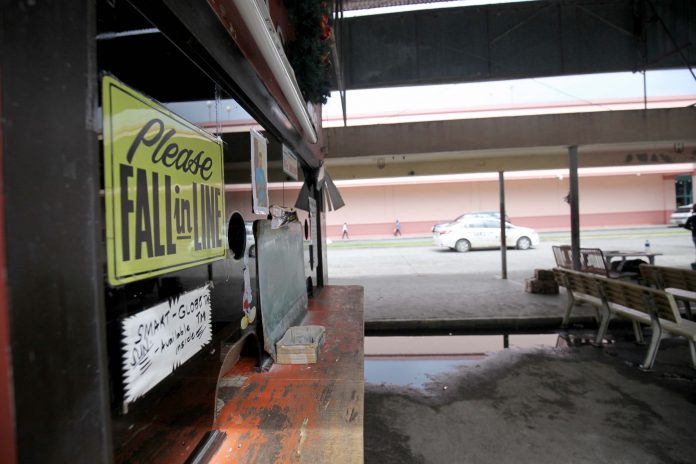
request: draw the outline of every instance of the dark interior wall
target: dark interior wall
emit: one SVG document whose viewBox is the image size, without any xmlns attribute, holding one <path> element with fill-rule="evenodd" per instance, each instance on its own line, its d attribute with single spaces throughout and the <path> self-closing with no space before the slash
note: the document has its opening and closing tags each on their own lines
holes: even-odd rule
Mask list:
<svg viewBox="0 0 696 464">
<path fill-rule="evenodd" d="M 225 145 L 225 161 L 226 165 L 225 182 L 229 184 L 250 183 L 251 145 L 249 132 L 236 132 L 222 134 L 223 141 Z M 261 133 L 268 141 L 267 147 L 268 177 L 268 182 L 283 182 L 292 180 L 284 173 L 282 163 L 282 150 L 283 144 L 276 139 L 273 135 L 267 132 Z M 298 181 L 304 181 L 304 172 L 302 166 L 302 159 L 298 157 Z"/>
<path fill-rule="evenodd" d="M 317 253 L 318 257 L 317 276 L 317 285 L 322 286 L 329 284 L 328 275 L 328 265 L 326 241 L 326 213 L 327 213 L 323 194 L 315 190 L 315 196 L 317 203 L 317 208 L 318 222 L 317 226 L 318 230 L 317 244 L 318 248 Z"/>
<path fill-rule="evenodd" d="M 10 327 L 19 462 L 66 463 L 111 462 L 111 450 L 104 328 L 104 307 L 100 239 L 99 155 L 96 129 L 97 83 L 94 36 L 96 32 L 95 2 L 91 0 L 65 0 L 44 2 L 2 2 L 2 70 L 4 192 L 6 201 L 6 245 Z"/>
<path fill-rule="evenodd" d="M 15 428 L 13 398 L 11 356 L 10 348 L 8 302 L 6 272 L 1 272 L 0 277 L 0 462 L 12 464 L 16 461 Z M 6 269 L 5 244 L 5 225 L 4 214 L 5 200 L 4 191 L 0 187 L 0 269 Z M 4 142 L 3 133 L 3 127 L 0 123 L 0 179 L 3 179 Z M 0 121 L 3 121 L 2 93 L 0 91 Z M 2 68 L 0 64 L 0 90 L 2 87 Z M 2 32 L 0 29 L 0 50 L 3 46 Z"/>
</svg>

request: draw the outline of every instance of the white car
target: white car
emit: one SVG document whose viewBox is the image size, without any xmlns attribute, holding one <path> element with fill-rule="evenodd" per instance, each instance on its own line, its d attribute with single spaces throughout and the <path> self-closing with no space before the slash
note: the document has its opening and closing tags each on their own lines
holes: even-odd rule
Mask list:
<svg viewBox="0 0 696 464">
<path fill-rule="evenodd" d="M 445 226 L 433 232 L 433 240 L 437 246 L 448 247 L 460 252 L 466 252 L 473 248 L 495 248 L 501 246 L 500 233 L 500 222 L 494 218 L 472 218 Z M 537 232 L 529 228 L 515 226 L 506 222 L 506 243 L 508 247 L 514 247 L 521 250 L 525 250 L 538 245 L 540 240 Z"/>
<path fill-rule="evenodd" d="M 682 206 L 678 207 L 677 210 L 672 213 L 670 217 L 670 226 L 683 226 L 686 220 L 691 216 L 693 204 L 689 204 Z"/>
<path fill-rule="evenodd" d="M 246 247 L 249 251 L 248 256 L 252 258 L 256 257 L 255 250 L 256 249 L 255 242 L 255 238 L 253 232 L 253 221 L 245 221 L 246 239 Z"/>
</svg>

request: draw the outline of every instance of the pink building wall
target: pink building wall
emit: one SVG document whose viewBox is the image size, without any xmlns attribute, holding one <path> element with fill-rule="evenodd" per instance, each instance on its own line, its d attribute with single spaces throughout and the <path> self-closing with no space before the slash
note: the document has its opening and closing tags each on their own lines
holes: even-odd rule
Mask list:
<svg viewBox="0 0 696 464">
<path fill-rule="evenodd" d="M 398 184 L 379 185 L 336 182 L 346 203 L 345 207 L 327 215 L 327 234 L 329 238 L 340 238 L 343 221 L 348 223 L 351 238 L 366 236 L 391 236 L 396 218 L 401 221 L 403 235 L 428 235 L 434 224 L 448 221 L 466 212 L 483 211 L 497 211 L 499 207 L 499 188 L 496 174 L 495 178 L 424 183 L 416 179 Z M 581 226 L 591 228 L 666 224 L 671 213 L 675 208 L 674 174 L 654 173 L 642 174 L 593 175 L 581 176 L 579 180 Z M 570 229 L 569 206 L 564 199 L 569 191 L 569 178 L 545 175 L 534 178 L 506 178 L 506 210 L 513 224 L 530 227 L 540 230 Z"/>
<path fill-rule="evenodd" d="M 499 190 L 497 173 L 484 174 L 342 181 L 335 181 L 347 206 L 326 215 L 327 233 L 329 239 L 340 239 L 342 223 L 348 222 L 350 238 L 367 237 L 387 237 L 392 235 L 396 219 L 400 220 L 404 236 L 418 236 L 429 235 L 434 224 L 448 221 L 466 212 L 483 211 L 497 211 L 499 207 Z M 692 175 L 695 167 L 691 164 L 658 167 L 581 169 L 579 180 L 581 227 L 592 228 L 666 224 L 675 206 L 675 176 L 681 174 Z M 540 231 L 570 229 L 569 206 L 564 200 L 569 191 L 569 180 L 565 171 L 539 171 L 524 173 L 506 173 L 506 210 L 513 224 L 535 228 Z M 226 206 L 228 217 L 234 211 L 239 211 L 247 221 L 262 218 L 251 213 L 251 194 L 249 185 L 227 185 L 226 190 Z M 294 207 L 302 183 L 269 183 L 270 203 Z M 298 211 L 301 222 L 308 216 L 304 211 Z"/>
</svg>

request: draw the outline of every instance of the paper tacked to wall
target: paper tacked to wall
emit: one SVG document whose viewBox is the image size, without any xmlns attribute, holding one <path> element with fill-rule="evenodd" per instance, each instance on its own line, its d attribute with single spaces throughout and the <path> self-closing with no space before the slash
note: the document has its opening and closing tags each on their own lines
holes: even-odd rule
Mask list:
<svg viewBox="0 0 696 464">
<path fill-rule="evenodd" d="M 125 390 L 124 404 L 131 403 L 146 393 L 174 371 L 178 367 L 193 356 L 212 340 L 210 284 L 183 294 L 122 320 L 122 332 L 123 362 Z"/>
</svg>

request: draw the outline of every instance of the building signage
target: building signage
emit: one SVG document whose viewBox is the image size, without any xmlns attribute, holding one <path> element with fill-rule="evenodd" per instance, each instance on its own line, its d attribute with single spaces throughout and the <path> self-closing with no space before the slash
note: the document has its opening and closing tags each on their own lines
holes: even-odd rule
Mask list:
<svg viewBox="0 0 696 464">
<path fill-rule="evenodd" d="M 106 213 L 106 231 L 109 284 L 117 285 L 221 259 L 225 256 L 224 223 L 224 175 L 222 142 L 157 103 L 109 76 L 102 79 L 103 101 L 104 166 Z"/>
<path fill-rule="evenodd" d="M 252 184 L 252 210 L 254 214 L 265 215 L 269 214 L 269 208 L 270 204 L 268 194 L 267 159 L 267 140 L 259 133 L 252 129 L 250 132 L 251 152 Z"/>
<path fill-rule="evenodd" d="M 298 180 L 298 163 L 297 159 L 289 147 L 283 145 L 282 149 L 283 163 L 283 169 L 284 173 L 288 175 L 292 179 L 296 181 Z"/>
</svg>

